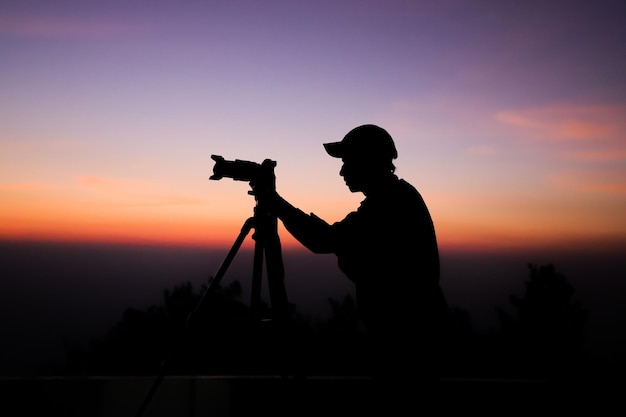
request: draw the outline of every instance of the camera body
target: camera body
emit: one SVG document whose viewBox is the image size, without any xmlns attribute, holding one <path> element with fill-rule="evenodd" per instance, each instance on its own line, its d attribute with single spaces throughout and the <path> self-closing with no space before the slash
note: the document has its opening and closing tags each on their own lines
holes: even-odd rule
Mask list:
<svg viewBox="0 0 626 417">
<path fill-rule="evenodd" d="M 211 180 L 219 180 L 225 177 L 240 181 L 246 181 L 254 183 L 258 183 L 266 181 L 272 181 L 274 177 L 273 170 L 277 163 L 269 159 L 260 164 L 255 162 L 247 161 L 237 159 L 233 161 L 229 161 L 218 155 L 210 155 L 215 162 L 213 169 L 213 175 L 208 178 Z"/>
</svg>

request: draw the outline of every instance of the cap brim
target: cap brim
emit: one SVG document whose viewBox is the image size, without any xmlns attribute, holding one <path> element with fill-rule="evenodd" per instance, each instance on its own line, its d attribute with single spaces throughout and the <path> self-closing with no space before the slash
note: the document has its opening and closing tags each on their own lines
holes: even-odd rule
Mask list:
<svg viewBox="0 0 626 417">
<path fill-rule="evenodd" d="M 337 158 L 342 158 L 344 155 L 344 147 L 343 147 L 341 142 L 335 142 L 331 143 L 327 143 L 323 144 L 324 147 L 327 153 L 331 156 Z"/>
</svg>

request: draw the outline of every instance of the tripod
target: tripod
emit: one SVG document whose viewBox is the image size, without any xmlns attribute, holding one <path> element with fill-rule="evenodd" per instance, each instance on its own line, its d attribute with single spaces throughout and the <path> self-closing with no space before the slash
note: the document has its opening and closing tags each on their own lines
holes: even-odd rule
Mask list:
<svg viewBox="0 0 626 417">
<path fill-rule="evenodd" d="M 251 309 L 254 313 L 259 312 L 262 304 L 261 297 L 263 265 L 263 260 L 266 261 L 271 310 L 271 320 L 275 323 L 280 331 L 285 329 L 289 315 L 289 306 L 284 281 L 284 268 L 280 241 L 277 230 L 277 218 L 269 213 L 262 201 L 257 198 L 253 216 L 247 219 L 234 243 L 215 275 L 210 281 L 197 304 L 187 318 L 180 336 L 168 354 L 163 360 L 160 367 L 160 372 L 140 407 L 136 415 L 138 417 L 142 415 L 154 396 L 166 374 L 169 361 L 191 324 L 196 314 L 209 294 L 219 287 L 220 282 L 248 234 L 254 227 L 255 231 L 253 235 L 255 242 L 253 262 L 253 271 L 251 291 Z"/>
</svg>

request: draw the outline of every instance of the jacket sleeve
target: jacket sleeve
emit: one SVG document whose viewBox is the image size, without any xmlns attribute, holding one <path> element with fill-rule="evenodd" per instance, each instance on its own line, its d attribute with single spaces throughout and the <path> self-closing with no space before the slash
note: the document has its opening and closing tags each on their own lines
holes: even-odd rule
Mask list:
<svg viewBox="0 0 626 417">
<path fill-rule="evenodd" d="M 322 219 L 313 214 L 307 214 L 292 205 L 281 197 L 278 197 L 276 204 L 276 211 L 277 217 L 281 220 L 285 227 L 300 243 L 313 252 L 320 254 L 334 252 L 334 245 L 331 226 Z"/>
</svg>

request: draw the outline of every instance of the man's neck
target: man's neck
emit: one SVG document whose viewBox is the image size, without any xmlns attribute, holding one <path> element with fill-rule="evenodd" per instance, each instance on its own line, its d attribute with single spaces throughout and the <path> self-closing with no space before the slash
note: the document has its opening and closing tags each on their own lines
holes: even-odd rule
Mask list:
<svg viewBox="0 0 626 417">
<path fill-rule="evenodd" d="M 377 177 L 372 181 L 367 184 L 362 190 L 363 194 L 367 197 L 374 196 L 383 192 L 388 189 L 390 184 L 398 179 L 396 175 L 391 172 L 385 175 Z"/>
</svg>

